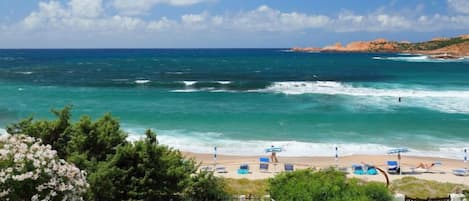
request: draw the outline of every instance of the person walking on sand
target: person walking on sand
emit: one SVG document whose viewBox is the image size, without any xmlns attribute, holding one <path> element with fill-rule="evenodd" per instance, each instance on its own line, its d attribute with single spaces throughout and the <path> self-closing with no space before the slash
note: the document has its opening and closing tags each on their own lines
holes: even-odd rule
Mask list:
<svg viewBox="0 0 469 201">
<path fill-rule="evenodd" d="M 278 163 L 278 160 L 276 155 L 276 151 L 272 149 L 275 147 L 274 146 L 272 144 L 271 149 L 272 147 L 271 154 L 270 158 L 273 163 Z"/>
</svg>

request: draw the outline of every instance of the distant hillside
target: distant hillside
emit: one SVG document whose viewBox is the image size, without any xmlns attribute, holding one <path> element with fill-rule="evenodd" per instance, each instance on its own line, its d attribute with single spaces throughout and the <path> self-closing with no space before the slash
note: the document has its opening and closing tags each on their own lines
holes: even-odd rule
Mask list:
<svg viewBox="0 0 469 201">
<path fill-rule="evenodd" d="M 413 43 L 403 41 L 399 42 L 395 41 L 389 41 L 385 39 L 378 39 L 371 41 L 355 41 L 343 46 L 339 43 L 321 48 L 308 47 L 306 48 L 292 48 L 293 51 L 297 51 L 308 52 L 313 51 L 332 52 L 336 51 L 337 52 L 404 52 L 411 53 L 434 54 L 450 54 L 457 57 L 464 56 L 469 56 L 469 34 L 468 34 L 450 38 L 435 38 L 429 41 Z"/>
<path fill-rule="evenodd" d="M 443 38 L 438 38 L 430 41 L 414 43 L 398 43 L 398 46 L 401 51 L 427 51 L 441 49 L 449 46 L 456 45 L 469 42 L 469 35 L 464 35 L 462 36 L 447 39 Z"/>
</svg>

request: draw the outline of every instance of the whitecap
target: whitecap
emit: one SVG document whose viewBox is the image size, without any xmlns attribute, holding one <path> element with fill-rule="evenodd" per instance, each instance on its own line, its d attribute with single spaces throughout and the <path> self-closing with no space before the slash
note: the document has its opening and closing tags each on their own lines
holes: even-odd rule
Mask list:
<svg viewBox="0 0 469 201">
<path fill-rule="evenodd" d="M 462 57 L 463 58 L 449 59 L 444 59 L 432 58 L 428 56 L 423 55 L 419 55 L 417 56 L 412 56 L 392 57 L 372 57 L 373 59 L 380 60 L 402 61 L 407 62 L 433 62 L 437 63 L 454 62 L 461 62 L 468 61 L 466 58 Z"/>
<path fill-rule="evenodd" d="M 183 84 L 187 86 L 191 86 L 197 83 L 197 81 L 182 81 Z"/>
<path fill-rule="evenodd" d="M 312 82 L 306 81 L 294 81 L 290 82 L 275 82 L 266 88 L 258 90 L 251 90 L 248 92 L 277 93 L 282 93 L 288 95 L 317 94 L 349 96 L 353 98 L 352 101 L 356 100 L 353 105 L 359 105 L 366 104 L 380 108 L 387 109 L 392 106 L 401 106 L 423 108 L 430 110 L 435 110 L 447 113 L 469 113 L 469 90 L 440 90 L 399 88 L 378 88 L 358 86 L 339 82 L 327 81 L 316 81 Z M 396 101 L 401 98 L 402 102 Z"/>
<path fill-rule="evenodd" d="M 223 85 L 227 85 L 233 83 L 230 81 L 215 81 L 218 83 Z"/>
<path fill-rule="evenodd" d="M 172 90 L 169 92 L 182 93 L 187 93 L 198 92 L 202 90 L 192 89 L 179 89 L 177 90 Z"/>
<path fill-rule="evenodd" d="M 33 74 L 33 72 L 29 71 L 22 71 L 18 72 L 14 72 L 18 74 L 29 75 Z"/>
<path fill-rule="evenodd" d="M 144 79 L 142 80 L 135 80 L 135 83 L 138 84 L 145 84 L 151 82 L 150 80 Z"/>
</svg>

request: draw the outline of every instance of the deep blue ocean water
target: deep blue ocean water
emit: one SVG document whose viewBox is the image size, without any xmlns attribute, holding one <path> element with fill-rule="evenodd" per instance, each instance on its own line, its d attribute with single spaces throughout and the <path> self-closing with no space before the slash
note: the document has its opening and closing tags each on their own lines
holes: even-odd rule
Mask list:
<svg viewBox="0 0 469 201">
<path fill-rule="evenodd" d="M 430 154 L 448 157 L 460 157 L 462 148 L 469 146 L 469 59 L 451 61 L 433 60 L 417 55 L 348 53 L 298 53 L 275 49 L 124 49 L 78 50 L 0 50 L 0 127 L 32 115 L 36 118 L 53 118 L 49 109 L 72 105 L 75 120 L 84 114 L 97 118 L 109 111 L 120 120 L 123 128 L 131 134 L 131 140 L 139 137 L 147 127 L 157 131 L 160 142 L 183 150 L 210 153 L 213 146 L 218 146 L 219 153 L 230 154 L 262 154 L 264 148 L 273 144 L 286 148 L 282 155 L 332 155 L 334 145 L 338 145 L 342 154 L 372 153 L 381 154 L 391 147 L 408 147 L 416 154 Z"/>
</svg>

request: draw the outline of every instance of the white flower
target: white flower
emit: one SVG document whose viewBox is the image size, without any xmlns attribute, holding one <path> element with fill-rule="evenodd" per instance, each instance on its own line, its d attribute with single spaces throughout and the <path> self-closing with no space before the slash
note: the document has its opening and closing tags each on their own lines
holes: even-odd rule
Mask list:
<svg viewBox="0 0 469 201">
<path fill-rule="evenodd" d="M 86 175 L 84 171 L 81 171 L 72 164 L 67 163 L 66 161 L 58 158 L 56 151 L 52 150 L 50 145 L 42 145 L 41 141 L 24 135 L 0 135 L 0 162 L 5 161 L 13 161 L 14 163 L 10 166 L 0 170 L 0 184 L 9 183 L 11 189 L 5 187 L 5 185 L 0 185 L 0 197 L 4 200 L 10 200 L 9 194 L 21 195 L 25 189 L 14 189 L 14 186 L 22 186 L 18 184 L 25 182 L 32 182 L 30 180 L 47 179 L 46 183 L 38 184 L 35 188 L 35 192 L 28 192 L 35 195 L 30 198 L 23 199 L 36 201 L 43 200 L 49 200 L 57 197 L 61 200 L 83 200 L 81 196 L 89 185 L 86 181 L 85 177 Z"/>
</svg>

